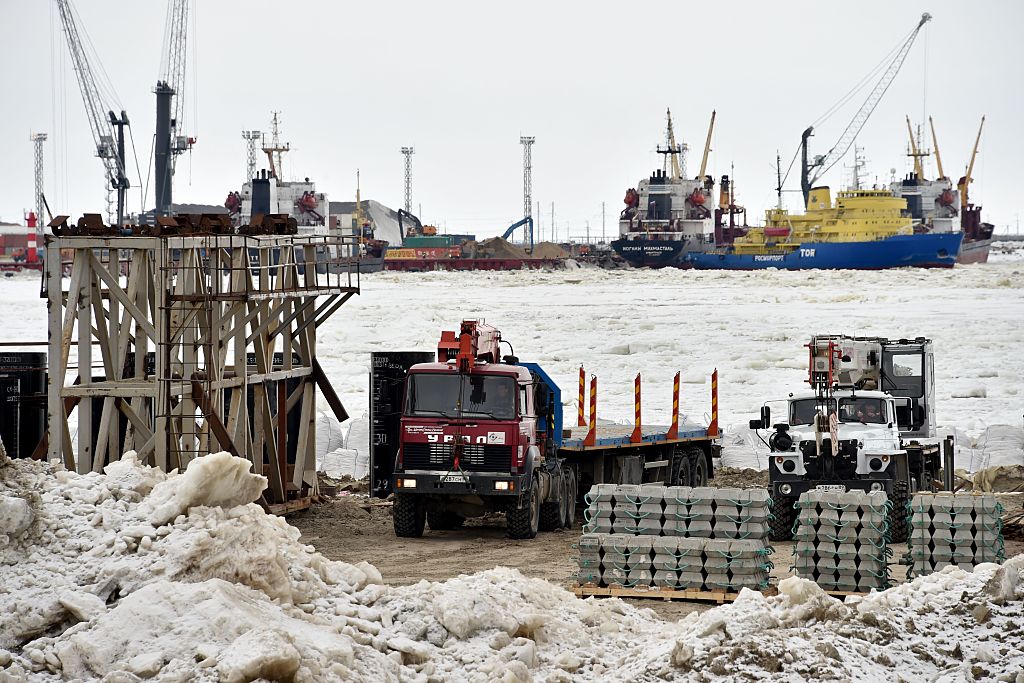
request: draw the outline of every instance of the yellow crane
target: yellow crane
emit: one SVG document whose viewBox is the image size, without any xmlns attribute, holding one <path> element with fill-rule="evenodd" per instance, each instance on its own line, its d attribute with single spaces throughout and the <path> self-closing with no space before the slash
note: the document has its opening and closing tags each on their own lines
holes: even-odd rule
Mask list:
<svg viewBox="0 0 1024 683">
<path fill-rule="evenodd" d="M 717 111 L 713 110 L 711 117 L 707 136 L 701 164 L 699 172 L 697 176 L 697 180 L 703 180 L 705 176 L 711 141 Z"/>
<path fill-rule="evenodd" d="M 983 114 L 975 142 L 965 176 L 961 178 L 958 184 L 958 189 L 960 193 L 961 203 L 961 209 L 967 208 L 969 203 L 968 196 L 968 189 L 969 185 L 972 181 L 972 173 L 985 120 L 985 116 Z"/>
<path fill-rule="evenodd" d="M 916 176 L 919 180 L 924 180 L 923 166 L 920 159 L 928 154 L 919 150 L 909 117 L 908 115 L 906 118 L 907 127 L 910 140 L 911 151 L 909 155 L 914 158 L 914 169 Z"/>
<path fill-rule="evenodd" d="M 934 127 L 933 121 L 931 116 L 929 116 L 929 124 L 932 134 L 933 144 L 937 167 L 939 180 L 947 180 L 942 164 L 939 147 L 937 142 L 937 138 Z"/>
</svg>

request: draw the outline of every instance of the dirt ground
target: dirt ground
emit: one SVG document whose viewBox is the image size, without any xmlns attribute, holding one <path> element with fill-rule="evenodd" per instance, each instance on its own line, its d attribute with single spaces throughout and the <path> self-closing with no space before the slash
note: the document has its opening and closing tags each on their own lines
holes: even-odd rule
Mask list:
<svg viewBox="0 0 1024 683">
<path fill-rule="evenodd" d="M 407 585 L 423 580 L 438 581 L 499 566 L 515 567 L 527 576 L 545 579 L 567 588 L 574 585 L 575 553 L 574 545 L 582 532 L 582 514 L 577 515 L 577 528 L 572 531 L 542 532 L 533 540 L 517 541 L 506 538 L 504 516 L 497 515 L 467 521 L 466 526 L 456 531 L 428 531 L 419 539 L 396 538 L 392 529 L 391 503 L 357 493 L 329 498 L 307 510 L 289 516 L 287 520 L 301 531 L 303 540 L 328 558 L 350 562 L 366 561 L 377 567 L 389 585 Z M 635 606 L 653 609 L 663 619 L 676 620 L 691 612 L 706 610 L 714 605 L 703 603 L 671 602 L 655 599 L 630 600 Z M 793 543 L 773 543 L 774 583 L 788 574 Z M 719 485 L 758 485 L 763 473 L 731 471 L 715 478 Z M 1024 535 L 1008 529 L 1006 544 L 1006 557 L 1024 552 Z M 907 545 L 893 545 L 892 581 L 903 581 L 907 567 L 894 562 L 905 554 Z M 1002 501 L 1008 512 L 1020 511 L 1024 495 Z"/>
</svg>

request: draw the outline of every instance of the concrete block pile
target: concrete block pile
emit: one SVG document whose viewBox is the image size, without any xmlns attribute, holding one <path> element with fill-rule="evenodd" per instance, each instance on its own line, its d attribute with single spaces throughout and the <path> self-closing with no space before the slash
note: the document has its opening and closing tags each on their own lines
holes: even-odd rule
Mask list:
<svg viewBox="0 0 1024 683">
<path fill-rule="evenodd" d="M 762 589 L 768 586 L 771 548 L 767 544 L 770 499 L 766 490 L 704 487 L 668 487 L 660 485 L 629 485 L 597 484 L 588 492 L 583 535 L 580 540 L 577 578 L 580 584 L 628 587 L 658 587 L 668 589 L 731 591 L 746 587 Z"/>
<path fill-rule="evenodd" d="M 797 504 L 798 508 L 793 567 L 800 576 L 812 579 L 826 590 L 841 592 L 859 592 L 889 588 L 888 559 L 892 555 L 889 547 L 888 514 L 890 505 L 884 492 L 849 491 L 844 493 L 812 490 L 801 495 Z"/>
<path fill-rule="evenodd" d="M 992 495 L 944 493 L 923 493 L 915 495 L 910 505 L 911 534 L 909 544 L 910 575 L 915 576 L 925 575 L 951 565 L 970 570 L 976 565 L 987 562 L 1002 562 L 1005 558 L 1001 517 L 1003 509 Z"/>
</svg>

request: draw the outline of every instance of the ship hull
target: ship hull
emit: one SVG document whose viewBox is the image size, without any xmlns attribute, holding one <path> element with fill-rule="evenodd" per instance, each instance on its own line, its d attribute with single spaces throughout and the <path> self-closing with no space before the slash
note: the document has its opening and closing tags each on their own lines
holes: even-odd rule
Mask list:
<svg viewBox="0 0 1024 683">
<path fill-rule="evenodd" d="M 981 239 L 979 240 L 964 240 L 960 252 L 956 262 L 962 264 L 981 263 L 986 263 L 988 260 L 992 239 Z"/>
<path fill-rule="evenodd" d="M 861 242 L 805 242 L 789 253 L 735 254 L 730 249 L 706 253 L 690 253 L 687 258 L 696 269 L 714 269 L 751 270 L 773 268 L 794 270 L 811 269 L 848 269 L 871 270 L 905 267 L 954 267 L 960 252 L 962 233 L 899 235 L 880 240 Z"/>
<path fill-rule="evenodd" d="M 637 240 L 619 239 L 611 242 L 612 249 L 623 258 L 626 262 L 635 267 L 649 267 L 656 268 L 674 266 L 689 267 L 684 251 L 685 242 L 681 240 Z"/>
</svg>

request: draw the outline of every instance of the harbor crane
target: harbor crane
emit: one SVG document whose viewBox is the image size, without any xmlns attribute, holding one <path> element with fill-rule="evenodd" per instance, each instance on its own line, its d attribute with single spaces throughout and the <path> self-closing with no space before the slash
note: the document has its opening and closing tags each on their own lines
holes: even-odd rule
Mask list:
<svg viewBox="0 0 1024 683">
<path fill-rule="evenodd" d="M 180 134 L 182 118 L 184 81 L 187 49 L 188 0 L 169 0 L 167 15 L 167 42 L 164 53 L 166 60 L 154 91 L 157 97 L 156 110 L 156 135 L 154 161 L 156 215 L 165 216 L 171 214 L 172 198 L 172 181 L 177 156 L 189 149 L 196 141 L 195 137 Z"/>
<path fill-rule="evenodd" d="M 938 180 L 947 180 L 943 167 L 941 157 L 934 126 L 933 121 L 931 116 L 929 116 L 929 124 L 931 131 L 938 175 Z"/>
<path fill-rule="evenodd" d="M 898 48 L 895 55 L 866 99 L 849 123 L 839 139 L 825 155 L 815 156 L 813 160 L 808 160 L 808 140 L 815 128 L 811 125 L 803 132 L 801 140 L 801 188 L 806 206 L 811 187 L 846 154 L 900 70 L 920 30 L 933 16 L 924 12 L 915 28 Z"/>
<path fill-rule="evenodd" d="M 124 224 L 126 195 L 130 185 L 125 170 L 125 156 L 124 129 L 129 123 L 126 112 L 122 110 L 118 116 L 104 104 L 96 78 L 85 50 L 74 11 L 69 0 L 55 0 L 71 58 L 80 88 L 97 155 L 104 164 L 108 192 L 117 191 L 116 225 Z M 108 206 L 108 220 L 114 220 L 113 213 Z"/>
<path fill-rule="evenodd" d="M 983 115 L 981 121 L 968 166 L 964 176 L 959 180 L 958 185 L 960 196 L 962 209 L 967 209 L 969 205 L 968 191 L 970 183 L 973 181 L 972 174 L 977 153 L 985 120 Z"/>
</svg>

